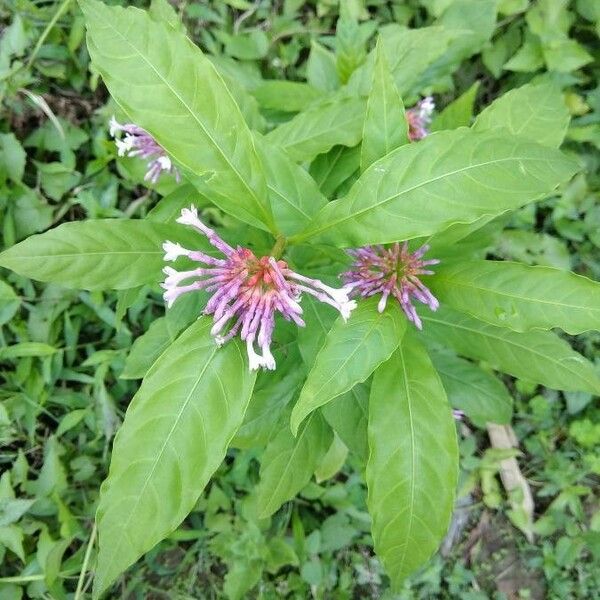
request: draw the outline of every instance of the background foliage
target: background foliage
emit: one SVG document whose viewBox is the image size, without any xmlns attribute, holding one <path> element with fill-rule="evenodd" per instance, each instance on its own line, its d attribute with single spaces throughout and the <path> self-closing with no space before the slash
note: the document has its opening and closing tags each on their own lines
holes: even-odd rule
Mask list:
<svg viewBox="0 0 600 600">
<path fill-rule="evenodd" d="M 417 27 L 453 17 L 474 33 L 464 51 L 445 59 L 462 63 L 452 77 L 430 75 L 439 110 L 436 128 L 446 119 L 467 119 L 499 95 L 530 81 L 559 84 L 571 117 L 564 148 L 584 163 L 586 169 L 548 201 L 518 211 L 490 255 L 568 269 L 600 280 L 600 88 L 598 81 L 600 9 L 586 0 L 499 0 L 497 22 L 486 32 L 475 11 L 460 12 L 461 0 L 345 1 L 342 7 L 359 22 L 338 21 L 340 7 L 337 1 L 177 2 L 175 9 L 195 42 L 231 70 L 231 89 L 242 82 L 256 100 L 242 110 L 266 133 L 266 123 L 283 122 L 312 101 L 310 87 L 296 84 L 306 80 L 318 90 L 346 80 L 386 25 L 393 22 Z M 1 361 L 0 426 L 0 598 L 63 598 L 84 593 L 94 558 L 92 521 L 100 482 L 105 477 L 113 434 L 152 357 L 136 351 L 135 338 L 150 327 L 155 334 L 157 355 L 165 342 L 176 337 L 195 309 L 191 302 L 166 315 L 158 292 L 148 287 L 119 293 L 82 292 L 36 283 L 5 271 L 0 286 Z M 513 425 L 523 453 L 518 458 L 535 496 L 535 523 L 530 531 L 517 498 L 507 498 L 496 475 L 506 452 L 492 448 L 481 422 L 460 424 L 461 483 L 455 520 L 441 553 L 407 583 L 400 598 L 592 597 L 600 585 L 600 576 L 593 562 L 600 559 L 600 511 L 598 503 L 600 412 L 590 393 L 553 392 L 516 379 L 505 380 L 514 399 Z M 143 164 L 117 158 L 106 124 L 114 109 L 88 62 L 82 15 L 74 2 L 5 1 L 0 9 L 2 36 L 0 42 L 0 199 L 3 248 L 64 221 L 146 215 L 166 186 L 150 190 L 142 184 Z M 114 597 L 165 598 L 246 597 L 385 598 L 388 581 L 371 550 L 365 491 L 352 458 L 340 471 L 344 449 L 334 443 L 312 482 L 270 522 L 257 521 L 247 493 L 258 482 L 258 464 L 251 452 L 232 452 L 184 525 L 128 572 L 112 593 Z M 598 365 L 600 341 L 598 332 L 577 337 L 576 348 Z M 352 123 L 363 118 L 364 106 L 345 106 L 348 138 L 333 142 L 352 145 Z M 301 139 L 286 138 L 287 149 L 298 158 L 312 151 Z M 327 164 L 312 166 L 333 193 L 340 183 L 327 180 Z M 567 123 L 547 123 L 548 144 Z M 236 226 L 227 215 L 211 208 L 213 218 L 225 226 Z M 352 172 L 364 158 L 343 155 Z M 151 10 L 164 11 L 165 5 L 155 1 Z M 268 512 L 268 497 L 261 496 L 261 507 Z M 264 79 L 286 80 L 275 87 Z"/>
</svg>

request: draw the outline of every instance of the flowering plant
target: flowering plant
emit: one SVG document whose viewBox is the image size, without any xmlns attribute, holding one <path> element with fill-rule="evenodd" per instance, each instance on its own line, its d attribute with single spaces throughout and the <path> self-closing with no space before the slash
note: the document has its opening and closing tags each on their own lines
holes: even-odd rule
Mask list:
<svg viewBox="0 0 600 600">
<path fill-rule="evenodd" d="M 0 254 L 0 264 L 32 278 L 90 290 L 122 290 L 118 311 L 125 311 L 147 286 L 162 287 L 171 329 L 151 328 L 136 341 L 122 376 L 143 379 L 114 443 L 110 472 L 101 490 L 97 516 L 99 547 L 94 595 L 99 596 L 125 569 L 182 523 L 231 447 L 258 451 L 261 474 L 250 505 L 259 520 L 267 520 L 304 488 L 326 457 L 350 451 L 364 468 L 374 547 L 396 588 L 435 551 L 449 524 L 457 484 L 458 454 L 453 407 L 476 425 L 511 420 L 511 396 L 496 371 L 561 390 L 600 393 L 599 373 L 552 328 L 574 335 L 600 326 L 600 285 L 583 277 L 555 269 L 491 260 L 494 236 L 501 235 L 507 213 L 546 196 L 576 173 L 579 164 L 558 150 L 569 120 L 560 95 L 550 84 L 528 84 L 494 101 L 472 121 L 468 98 L 459 98 L 432 121 L 434 80 L 452 73 L 452 56 L 462 58 L 472 33 L 439 25 L 416 30 L 388 29 L 370 53 L 354 62 L 345 57 L 343 84 L 311 93 L 311 100 L 289 120 L 262 128 L 255 97 L 235 78 L 236 64 L 205 56 L 171 20 L 133 8 L 108 7 L 97 0 L 82 0 L 91 57 L 127 124 L 111 119 L 110 134 L 117 138 L 118 154 L 145 162 L 148 183 L 170 180 L 174 187 L 143 219 L 71 222 L 24 241 Z M 480 0 L 478 11 L 496 3 Z M 415 107 L 405 111 L 403 98 Z"/>
</svg>

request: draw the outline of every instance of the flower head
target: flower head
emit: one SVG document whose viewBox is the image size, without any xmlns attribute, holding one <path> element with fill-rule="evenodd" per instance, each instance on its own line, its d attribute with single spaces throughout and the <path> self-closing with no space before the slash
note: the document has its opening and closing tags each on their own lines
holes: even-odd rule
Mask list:
<svg viewBox="0 0 600 600">
<path fill-rule="evenodd" d="M 168 241 L 163 244 L 166 261 L 173 261 L 182 255 L 201 264 L 198 268 L 187 271 L 179 271 L 169 266 L 165 267 L 164 298 L 169 308 L 183 293 L 202 289 L 213 294 L 204 309 L 204 314 L 213 315 L 214 324 L 211 331 L 218 345 L 222 345 L 237 335 L 246 343 L 251 371 L 261 367 L 272 370 L 276 365 L 271 350 L 271 345 L 276 313 L 280 313 L 284 319 L 295 322 L 299 326 L 304 326 L 300 301 L 302 293 L 307 293 L 333 306 L 347 319 L 357 302 L 349 299 L 347 290 L 331 288 L 320 281 L 303 276 L 291 270 L 285 261 L 269 256 L 258 257 L 248 248 L 230 246 L 213 230 L 205 225 L 198 217 L 196 207 L 182 210 L 177 223 L 192 226 L 206 237 L 213 247 L 221 252 L 223 258 L 215 258 L 200 251 L 188 250 L 178 244 Z"/>
<path fill-rule="evenodd" d="M 409 252 L 407 242 L 401 244 L 397 242 L 387 249 L 382 246 L 370 246 L 347 251 L 355 259 L 351 269 L 342 274 L 346 289 L 350 289 L 355 296 L 367 297 L 377 294 L 382 294 L 378 307 L 379 312 L 383 312 L 390 294 L 395 297 L 408 318 L 421 330 L 422 324 L 410 298 L 414 298 L 427 305 L 434 311 L 439 307 L 439 303 L 429 290 L 420 280 L 419 276 L 434 274 L 425 267 L 440 263 L 435 259 L 425 260 L 421 259 L 429 248 L 426 244 L 413 253 Z"/>
<path fill-rule="evenodd" d="M 173 174 L 179 183 L 180 175 L 178 170 L 173 164 L 170 158 L 165 151 L 147 131 L 134 124 L 119 124 L 113 115 L 109 123 L 109 131 L 111 136 L 115 138 L 115 142 L 119 156 L 128 156 L 132 157 L 137 156 L 148 161 L 145 180 L 150 181 L 154 184 L 158 181 L 163 171 Z M 124 132 L 123 137 L 117 138 L 118 132 Z"/>
<path fill-rule="evenodd" d="M 431 117 L 435 106 L 432 96 L 427 96 L 420 101 L 413 107 L 406 111 L 406 115 L 408 126 L 408 136 L 411 141 L 416 141 L 425 137 L 429 134 L 428 127 L 431 121 Z"/>
</svg>

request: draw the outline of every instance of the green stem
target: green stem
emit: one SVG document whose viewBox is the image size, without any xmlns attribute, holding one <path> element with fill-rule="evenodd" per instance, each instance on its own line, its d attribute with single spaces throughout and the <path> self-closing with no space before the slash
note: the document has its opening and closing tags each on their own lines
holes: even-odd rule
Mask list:
<svg viewBox="0 0 600 600">
<path fill-rule="evenodd" d="M 80 600 L 82 597 L 85 578 L 88 569 L 88 565 L 91 557 L 91 553 L 93 548 L 96 536 L 97 531 L 97 527 L 94 520 L 94 523 L 88 544 L 86 550 L 76 589 L 75 593 L 74 600 Z"/>
<path fill-rule="evenodd" d="M 270 252 L 270 256 L 272 256 L 276 259 L 280 259 L 286 246 L 287 242 L 286 238 L 282 235 L 278 235 L 275 243 L 273 247 Z"/>
<path fill-rule="evenodd" d="M 45 41 L 50 32 L 62 15 L 68 7 L 72 0 L 63 0 L 63 1 L 50 21 L 44 30 L 41 36 L 38 40 L 27 62 L 26 67 L 28 69 L 30 68 L 41 47 Z"/>
</svg>

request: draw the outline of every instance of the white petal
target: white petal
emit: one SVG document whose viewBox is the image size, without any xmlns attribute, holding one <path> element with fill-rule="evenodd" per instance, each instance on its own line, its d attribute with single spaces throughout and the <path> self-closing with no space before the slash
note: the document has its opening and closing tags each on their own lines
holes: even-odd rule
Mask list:
<svg viewBox="0 0 600 600">
<path fill-rule="evenodd" d="M 111 136 L 111 137 L 115 137 L 116 133 L 122 129 L 122 127 L 117 121 L 114 115 L 113 115 L 109 121 L 109 132 Z"/>
<path fill-rule="evenodd" d="M 178 243 L 174 243 L 170 241 L 163 242 L 162 248 L 165 253 L 164 260 L 167 261 L 173 261 L 182 256 L 189 256 L 190 251 L 184 248 Z"/>
</svg>

